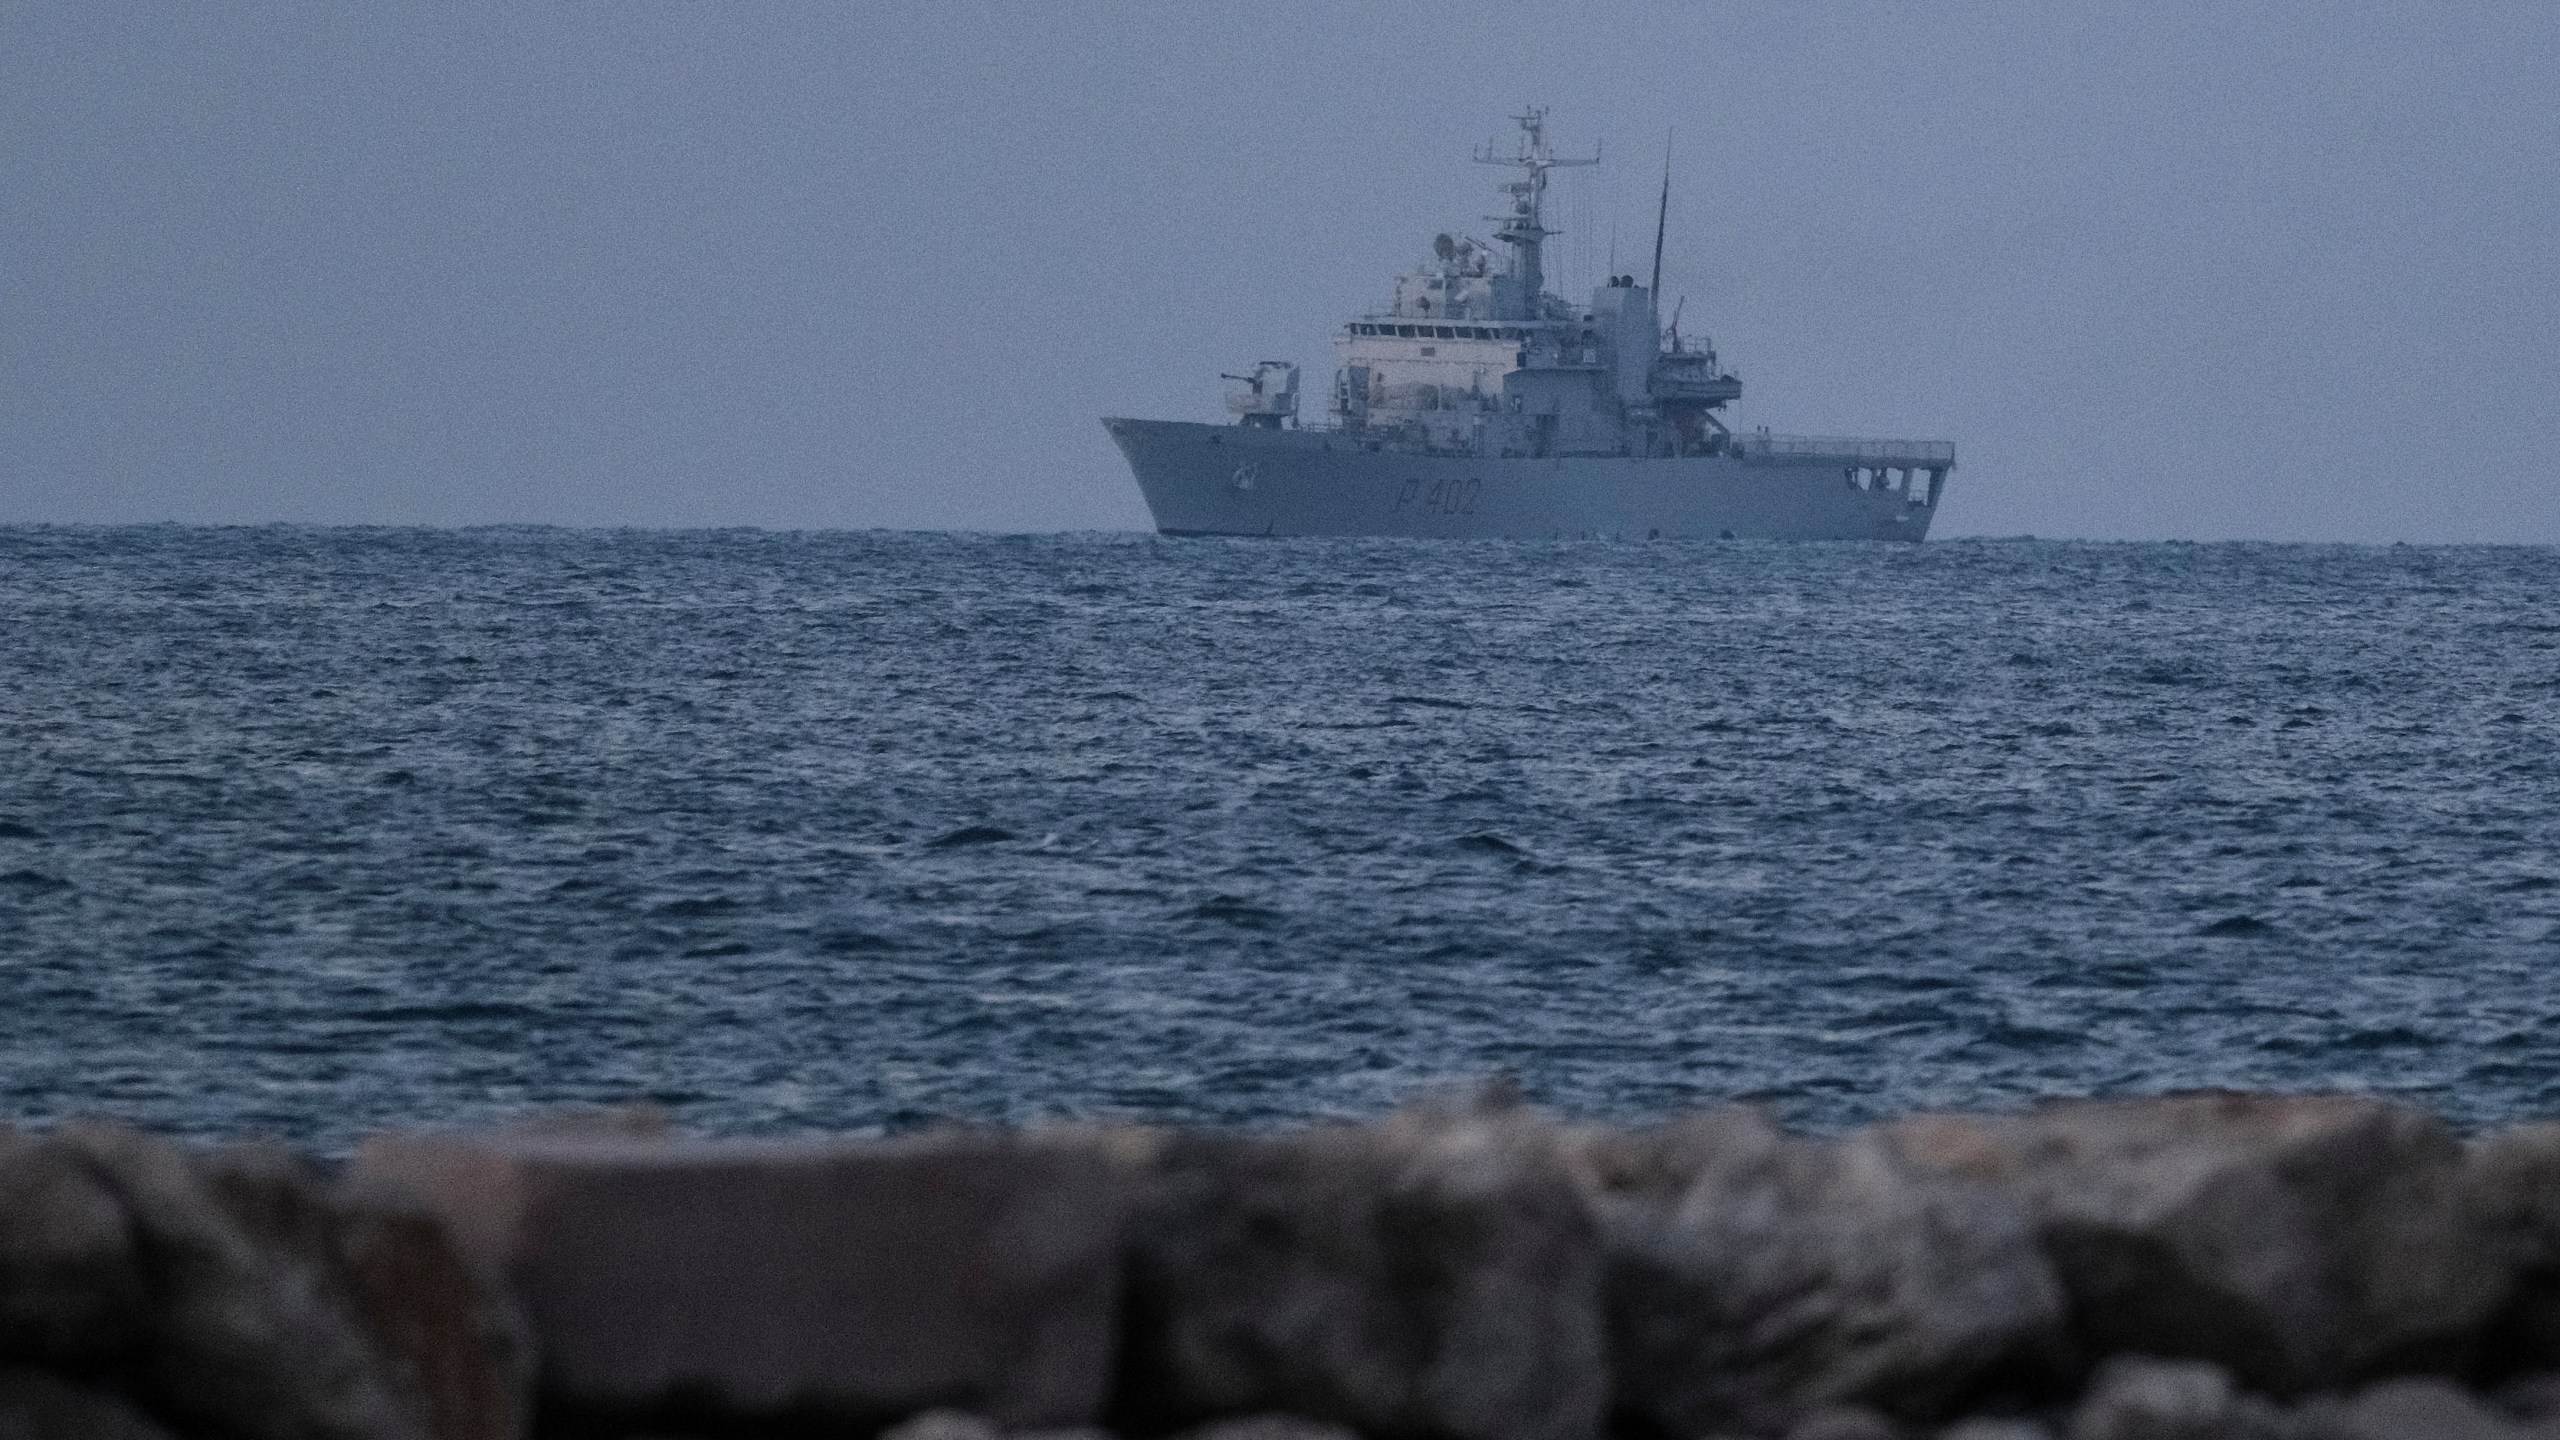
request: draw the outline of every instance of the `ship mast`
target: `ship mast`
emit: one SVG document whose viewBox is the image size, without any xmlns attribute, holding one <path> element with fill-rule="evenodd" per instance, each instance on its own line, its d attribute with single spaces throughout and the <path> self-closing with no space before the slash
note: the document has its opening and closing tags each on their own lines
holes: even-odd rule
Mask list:
<svg viewBox="0 0 2560 1440">
<path fill-rule="evenodd" d="M 1667 226 L 1667 209 L 1671 175 L 1671 142 L 1668 132 L 1666 136 L 1665 156 L 1649 289 L 1653 311 L 1658 321 L 1664 243 Z"/>
<path fill-rule="evenodd" d="M 1543 226 L 1543 198 L 1549 169 L 1596 165 L 1601 157 L 1597 147 L 1589 158 L 1560 158 L 1554 155 L 1543 134 L 1546 107 L 1531 107 L 1524 113 L 1513 117 L 1523 132 L 1516 154 L 1499 155 L 1491 141 L 1474 153 L 1475 162 L 1516 168 L 1527 172 L 1522 179 L 1506 182 L 1500 189 L 1513 198 L 1510 214 L 1490 218 L 1501 227 L 1495 236 L 1514 248 L 1511 275 L 1516 283 L 1519 313 L 1498 318 L 1535 320 L 1540 317 L 1544 292 L 1542 241 L 1554 233 Z"/>
</svg>

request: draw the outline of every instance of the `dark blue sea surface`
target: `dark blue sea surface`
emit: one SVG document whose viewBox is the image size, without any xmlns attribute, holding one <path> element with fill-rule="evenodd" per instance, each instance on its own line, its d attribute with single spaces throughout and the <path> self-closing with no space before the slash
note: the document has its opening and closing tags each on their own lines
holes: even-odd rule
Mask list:
<svg viewBox="0 0 2560 1440">
<path fill-rule="evenodd" d="M 1922 1107 L 2009 1108 L 2042 1096 L 2220 1086 L 2363 1090 L 2413 1098 L 2477 1126 L 2560 1109 L 2560 551 L 1941 542 L 1925 546 L 1433 544 L 788 533 L 0 528 L 0 1113 L 31 1121 L 101 1110 L 196 1134 L 263 1131 L 330 1148 L 383 1124 L 462 1123 L 543 1104 L 656 1100 L 701 1129 L 744 1132 L 1099 1115 L 1243 1123 L 1377 1112 L 1435 1082 L 1503 1073 L 1560 1113 L 1626 1119 L 1745 1097 L 1817 1129 Z"/>
</svg>

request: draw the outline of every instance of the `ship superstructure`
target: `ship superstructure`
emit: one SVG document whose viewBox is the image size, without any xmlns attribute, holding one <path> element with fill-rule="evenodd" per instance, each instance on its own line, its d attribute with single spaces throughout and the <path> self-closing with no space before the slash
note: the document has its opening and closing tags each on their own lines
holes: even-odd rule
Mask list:
<svg viewBox="0 0 2560 1440">
<path fill-rule="evenodd" d="M 1481 148 L 1475 160 L 1512 169 L 1491 243 L 1443 232 L 1422 265 L 1397 278 L 1390 308 L 1349 321 L 1334 340 L 1338 361 L 1325 422 L 1302 424 L 1298 367 L 1263 360 L 1228 398 L 1236 426 L 1116 419 L 1104 422 L 1129 459 L 1160 529 L 1167 533 L 1276 535 L 1363 534 L 1468 537 L 1923 538 L 1955 458 L 1947 442 L 1847 440 L 1732 432 L 1718 413 L 1743 393 L 1708 343 L 1684 341 L 1658 304 L 1668 170 L 1649 280 L 1614 274 L 1577 305 L 1546 290 L 1545 196 L 1551 171 L 1599 159 L 1558 157 L 1547 140 L 1544 109 L 1522 113 L 1514 149 Z"/>
</svg>

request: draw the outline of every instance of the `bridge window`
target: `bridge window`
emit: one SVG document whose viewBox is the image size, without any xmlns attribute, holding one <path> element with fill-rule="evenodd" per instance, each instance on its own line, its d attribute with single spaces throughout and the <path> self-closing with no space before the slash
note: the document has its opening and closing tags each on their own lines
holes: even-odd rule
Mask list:
<svg viewBox="0 0 2560 1440">
<path fill-rule="evenodd" d="M 1447 339 L 1456 338 L 1453 327 L 1441 326 L 1437 328 L 1437 338 Z"/>
</svg>

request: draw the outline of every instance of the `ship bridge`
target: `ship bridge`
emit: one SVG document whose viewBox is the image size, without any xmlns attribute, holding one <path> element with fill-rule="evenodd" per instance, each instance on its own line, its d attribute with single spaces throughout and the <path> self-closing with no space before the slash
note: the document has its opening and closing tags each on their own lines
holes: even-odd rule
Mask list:
<svg viewBox="0 0 2560 1440">
<path fill-rule="evenodd" d="M 1711 347 L 1687 343 L 1662 321 L 1656 285 L 1639 285 L 1633 275 L 1611 276 L 1580 305 L 1545 290 L 1543 196 L 1551 170 L 1597 163 L 1599 156 L 1560 158 L 1546 139 L 1543 110 L 1518 115 L 1520 145 L 1505 155 L 1486 145 L 1473 158 L 1517 172 L 1499 188 L 1510 204 L 1495 220 L 1495 244 L 1445 232 L 1434 239 L 1429 260 L 1398 279 L 1388 308 L 1351 320 L 1336 336 L 1338 364 L 1329 416 L 1331 427 L 1433 452 L 1520 456 L 1705 454 L 1720 450 L 1729 433 L 1713 413 L 1741 395 L 1741 381 L 1720 367 Z"/>
</svg>

